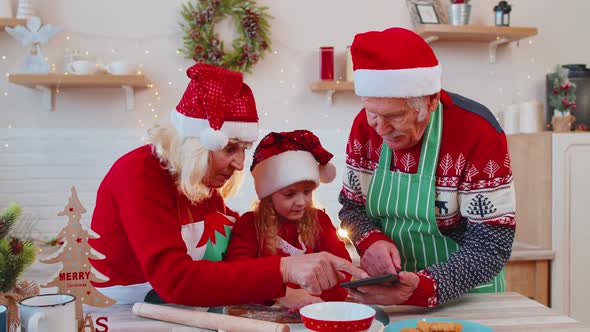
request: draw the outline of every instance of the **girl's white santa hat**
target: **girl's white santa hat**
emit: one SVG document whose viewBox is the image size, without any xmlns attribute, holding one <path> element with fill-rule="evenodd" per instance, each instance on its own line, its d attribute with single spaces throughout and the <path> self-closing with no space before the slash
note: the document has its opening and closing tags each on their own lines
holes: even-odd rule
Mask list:
<svg viewBox="0 0 590 332">
<path fill-rule="evenodd" d="M 252 165 L 250 169 L 255 183 L 255 187 L 258 198 L 262 199 L 287 186 L 303 181 L 314 181 L 318 186 L 320 182 L 325 183 L 332 182 L 336 175 L 336 167 L 330 161 L 333 155 L 322 147 L 317 136 L 307 130 L 298 130 L 290 132 L 272 132 L 264 137 L 254 152 Z"/>
<path fill-rule="evenodd" d="M 369 97 L 385 97 L 404 98 L 431 95 L 437 93 L 441 90 L 441 67 L 431 47 L 417 34 L 409 30 L 401 28 L 392 28 L 382 31 L 372 31 L 355 35 L 351 48 L 353 64 L 355 85 L 355 93 L 360 96 Z"/>
<path fill-rule="evenodd" d="M 171 122 L 182 137 L 197 137 L 205 148 L 212 151 L 221 150 L 226 146 L 230 138 L 236 139 L 246 142 L 253 142 L 257 140 L 258 134 L 258 117 L 255 102 L 251 90 L 243 81 L 242 74 L 219 67 L 203 63 L 199 63 L 187 69 L 187 75 L 191 80 L 175 111 L 171 115 Z"/>
</svg>

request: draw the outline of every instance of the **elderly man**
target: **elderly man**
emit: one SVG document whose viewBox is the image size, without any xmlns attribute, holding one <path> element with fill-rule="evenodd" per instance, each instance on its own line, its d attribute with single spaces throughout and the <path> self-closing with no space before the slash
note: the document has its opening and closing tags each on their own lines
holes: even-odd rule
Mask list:
<svg viewBox="0 0 590 332">
<path fill-rule="evenodd" d="M 349 231 L 352 240 L 361 256 L 361 267 L 371 275 L 399 272 L 401 283 L 391 287 L 379 286 L 361 287 L 350 294 L 365 303 L 437 306 L 466 292 L 502 292 L 505 287 L 503 268 L 510 256 L 515 230 L 515 202 L 511 171 L 505 135 L 492 114 L 482 105 L 464 97 L 441 90 L 441 68 L 433 51 L 421 37 L 406 29 L 392 28 L 380 32 L 374 31 L 356 35 L 352 47 L 356 94 L 362 97 L 364 107 L 354 120 L 347 145 L 346 172 L 339 200 L 343 206 L 340 212 L 341 226 Z"/>
</svg>

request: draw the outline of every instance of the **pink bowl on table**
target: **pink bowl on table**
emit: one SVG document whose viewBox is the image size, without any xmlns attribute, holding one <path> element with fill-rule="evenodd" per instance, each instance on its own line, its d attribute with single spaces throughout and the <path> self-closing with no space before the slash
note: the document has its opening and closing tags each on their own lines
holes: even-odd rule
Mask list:
<svg viewBox="0 0 590 332">
<path fill-rule="evenodd" d="M 308 305 L 300 309 L 300 312 L 304 326 L 309 330 L 323 332 L 335 332 L 346 331 L 355 332 L 364 331 L 369 329 L 374 319 L 376 313 L 374 309 L 369 306 L 363 304 L 348 302 L 322 302 Z"/>
</svg>

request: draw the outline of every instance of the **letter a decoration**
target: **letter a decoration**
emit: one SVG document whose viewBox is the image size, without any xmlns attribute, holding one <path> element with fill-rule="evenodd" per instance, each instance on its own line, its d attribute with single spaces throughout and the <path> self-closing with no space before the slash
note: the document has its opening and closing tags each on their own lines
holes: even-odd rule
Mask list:
<svg viewBox="0 0 590 332">
<path fill-rule="evenodd" d="M 75 295 L 76 299 L 76 315 L 79 327 L 83 321 L 82 311 L 82 304 L 98 307 L 107 307 L 113 305 L 116 301 L 102 294 L 90 282 L 102 283 L 109 279 L 93 268 L 89 262 L 89 258 L 96 260 L 105 259 L 103 255 L 92 248 L 88 242 L 88 238 L 98 238 L 99 236 L 80 222 L 82 214 L 87 212 L 79 200 L 75 187 L 72 187 L 68 203 L 58 216 L 68 216 L 68 222 L 56 238 L 63 240 L 61 248 L 53 254 L 40 261 L 47 264 L 62 263 L 62 267 L 50 282 L 45 283 L 42 287 L 57 287 L 60 293 Z"/>
</svg>

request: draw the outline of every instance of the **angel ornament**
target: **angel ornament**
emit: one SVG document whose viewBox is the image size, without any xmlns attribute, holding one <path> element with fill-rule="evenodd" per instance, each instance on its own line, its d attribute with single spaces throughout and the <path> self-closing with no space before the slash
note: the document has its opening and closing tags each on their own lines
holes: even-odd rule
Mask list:
<svg viewBox="0 0 590 332">
<path fill-rule="evenodd" d="M 26 27 L 19 25 L 13 28 L 7 27 L 6 32 L 16 39 L 25 47 L 29 47 L 29 51 L 22 66 L 22 71 L 26 73 L 48 73 L 50 68 L 41 51 L 41 44 L 45 44 L 58 33 L 61 29 L 48 24 L 41 27 L 41 21 L 39 17 L 33 16 L 27 20 Z"/>
</svg>

